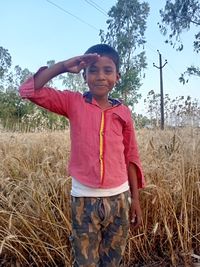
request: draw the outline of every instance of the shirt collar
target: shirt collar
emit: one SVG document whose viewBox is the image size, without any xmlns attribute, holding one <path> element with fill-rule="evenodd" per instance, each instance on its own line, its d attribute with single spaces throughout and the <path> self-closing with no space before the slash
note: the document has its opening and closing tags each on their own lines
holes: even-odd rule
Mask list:
<svg viewBox="0 0 200 267">
<path fill-rule="evenodd" d="M 84 93 L 83 96 L 85 98 L 85 102 L 89 103 L 93 103 L 92 102 L 93 97 L 90 91 L 88 91 Z M 112 105 L 113 106 L 120 105 L 122 104 L 121 101 L 117 100 L 119 99 L 114 99 L 109 97 L 108 100 Z"/>
</svg>

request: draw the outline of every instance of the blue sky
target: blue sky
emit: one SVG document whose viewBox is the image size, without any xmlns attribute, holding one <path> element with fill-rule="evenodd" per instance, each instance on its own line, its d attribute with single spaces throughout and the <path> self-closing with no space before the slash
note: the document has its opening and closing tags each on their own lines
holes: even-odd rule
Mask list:
<svg viewBox="0 0 200 267">
<path fill-rule="evenodd" d="M 42 0 L 38 1 L 32 0 L 1 0 L 0 33 L 0 45 L 7 49 L 12 56 L 13 66 L 19 65 L 23 68 L 27 67 L 31 71 L 36 71 L 40 66 L 45 65 L 47 61 L 53 59 L 57 61 L 63 60 L 78 55 L 83 54 L 90 46 L 100 42 L 99 33 L 99 29 L 107 29 L 106 21 L 108 17 L 105 15 L 116 2 L 113 0 L 76 0 L 72 1 L 68 0 Z M 191 64 L 199 64 L 199 55 L 194 54 L 192 45 L 194 33 L 198 30 L 194 28 L 189 32 L 182 35 L 184 45 L 184 49 L 181 53 L 176 51 L 171 47 L 164 43 L 165 38 L 160 33 L 157 24 L 160 20 L 159 13 L 159 9 L 164 7 L 165 0 L 148 0 L 151 9 L 147 24 L 146 37 L 147 43 L 145 48 L 147 57 L 148 67 L 145 71 L 145 77 L 142 81 L 143 85 L 139 90 L 143 97 L 136 107 L 136 111 L 141 112 L 145 112 L 145 107 L 143 101 L 149 91 L 153 90 L 158 93 L 160 89 L 159 80 L 159 70 L 153 67 L 153 61 L 157 66 L 159 63 L 157 48 L 162 55 L 163 61 L 167 59 L 168 63 L 163 70 L 164 92 L 169 94 L 173 98 L 182 95 L 189 95 L 200 100 L 200 79 L 196 77 L 191 78 L 188 84 L 184 86 L 178 82 L 178 78 L 183 71 Z M 101 12 L 92 6 L 93 2 L 102 7 Z M 54 3 L 65 10 L 58 9 L 53 3 Z"/>
</svg>

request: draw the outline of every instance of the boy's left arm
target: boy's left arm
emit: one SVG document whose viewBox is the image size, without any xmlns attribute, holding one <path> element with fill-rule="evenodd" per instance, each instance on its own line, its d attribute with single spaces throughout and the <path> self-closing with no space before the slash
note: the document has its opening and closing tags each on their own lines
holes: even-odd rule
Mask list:
<svg viewBox="0 0 200 267">
<path fill-rule="evenodd" d="M 128 177 L 131 195 L 131 204 L 130 217 L 131 223 L 134 228 L 137 228 L 141 223 L 142 219 L 142 215 L 139 198 L 139 189 L 144 187 L 145 182 L 139 155 L 138 147 L 135 130 L 134 127 L 134 123 L 132 119 L 130 110 L 127 110 L 127 117 L 128 119 L 123 129 L 123 133 L 124 153 L 127 167 Z"/>
<path fill-rule="evenodd" d="M 131 226 L 132 224 L 134 229 L 138 228 L 141 224 L 142 220 L 142 214 L 139 197 L 138 182 L 137 172 L 137 168 L 136 165 L 130 162 L 128 168 L 128 176 L 130 189 L 131 197 L 131 203 L 130 214 Z"/>
</svg>

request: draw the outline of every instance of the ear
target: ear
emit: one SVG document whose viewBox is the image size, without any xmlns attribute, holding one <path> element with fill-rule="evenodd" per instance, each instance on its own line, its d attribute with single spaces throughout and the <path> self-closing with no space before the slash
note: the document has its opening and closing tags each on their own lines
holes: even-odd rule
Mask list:
<svg viewBox="0 0 200 267">
<path fill-rule="evenodd" d="M 82 75 L 85 82 L 86 82 L 86 72 L 84 68 Z"/>
<path fill-rule="evenodd" d="M 121 73 L 119 71 L 116 76 L 116 82 L 118 82 L 119 81 L 121 77 Z"/>
</svg>

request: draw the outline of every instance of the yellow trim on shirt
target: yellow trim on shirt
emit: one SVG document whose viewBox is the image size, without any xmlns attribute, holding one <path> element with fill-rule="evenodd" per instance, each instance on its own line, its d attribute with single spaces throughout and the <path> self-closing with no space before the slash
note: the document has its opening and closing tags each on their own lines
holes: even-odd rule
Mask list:
<svg viewBox="0 0 200 267">
<path fill-rule="evenodd" d="M 102 114 L 101 118 L 100 133 L 100 172 L 101 182 L 103 178 L 104 165 L 103 158 L 103 153 L 104 139 L 103 141 L 104 130 L 105 116 L 103 111 Z"/>
</svg>

